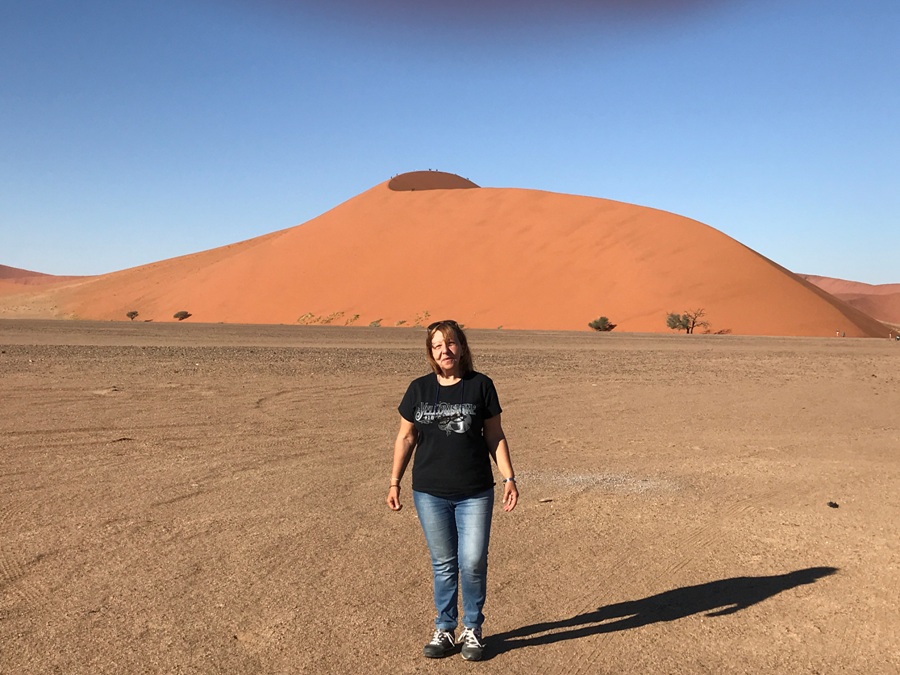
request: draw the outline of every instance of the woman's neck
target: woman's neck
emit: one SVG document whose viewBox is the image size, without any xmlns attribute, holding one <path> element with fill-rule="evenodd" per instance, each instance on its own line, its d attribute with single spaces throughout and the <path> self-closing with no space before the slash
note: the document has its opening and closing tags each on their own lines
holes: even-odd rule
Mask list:
<svg viewBox="0 0 900 675">
<path fill-rule="evenodd" d="M 457 369 L 450 371 L 442 371 L 437 375 L 438 382 L 443 385 L 450 385 L 455 384 L 462 379 L 461 374 Z"/>
</svg>

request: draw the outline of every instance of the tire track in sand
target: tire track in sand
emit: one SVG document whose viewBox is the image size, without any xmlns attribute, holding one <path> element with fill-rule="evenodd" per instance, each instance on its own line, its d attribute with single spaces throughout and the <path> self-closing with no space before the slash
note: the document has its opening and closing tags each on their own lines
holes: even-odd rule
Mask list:
<svg viewBox="0 0 900 675">
<path fill-rule="evenodd" d="M 21 556 L 11 553 L 8 547 L 4 546 L 0 553 L 0 617 L 5 614 L 19 604 L 34 608 L 46 605 L 48 601 L 47 593 L 33 578 L 31 568 L 45 558 L 47 554 L 40 554 L 23 562 Z"/>
</svg>

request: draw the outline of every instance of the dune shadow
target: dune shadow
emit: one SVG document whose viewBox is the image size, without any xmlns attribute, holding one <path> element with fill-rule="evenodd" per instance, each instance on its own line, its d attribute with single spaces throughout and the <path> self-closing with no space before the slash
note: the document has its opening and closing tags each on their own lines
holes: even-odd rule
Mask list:
<svg viewBox="0 0 900 675">
<path fill-rule="evenodd" d="M 779 575 L 729 578 L 667 591 L 641 599 L 612 604 L 568 618 L 532 624 L 490 636 L 484 658 L 490 658 L 514 649 L 543 645 L 599 634 L 631 629 L 655 623 L 672 621 L 703 612 L 708 617 L 723 616 L 737 612 L 797 586 L 810 584 L 839 570 L 834 567 L 813 567 Z"/>
</svg>

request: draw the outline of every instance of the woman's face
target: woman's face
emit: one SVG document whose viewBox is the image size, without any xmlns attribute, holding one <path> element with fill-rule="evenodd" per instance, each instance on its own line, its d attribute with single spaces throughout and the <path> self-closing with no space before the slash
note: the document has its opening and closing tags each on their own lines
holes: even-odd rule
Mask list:
<svg viewBox="0 0 900 675">
<path fill-rule="evenodd" d="M 459 366 L 462 349 L 455 335 L 451 330 L 446 338 L 441 331 L 437 330 L 434 334 L 431 341 L 432 356 L 438 365 L 445 373 L 454 371 Z"/>
</svg>

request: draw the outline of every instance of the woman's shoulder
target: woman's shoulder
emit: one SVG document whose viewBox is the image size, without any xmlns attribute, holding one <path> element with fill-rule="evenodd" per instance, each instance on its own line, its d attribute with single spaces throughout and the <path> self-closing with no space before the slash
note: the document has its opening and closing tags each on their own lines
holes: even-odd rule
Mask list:
<svg viewBox="0 0 900 675">
<path fill-rule="evenodd" d="M 432 372 L 421 376 L 414 379 L 410 382 L 409 388 L 420 387 L 420 386 L 429 385 L 433 384 L 437 376 Z"/>
<path fill-rule="evenodd" d="M 416 378 L 409 383 L 403 398 L 402 406 L 408 403 L 413 403 L 417 400 L 421 400 L 429 395 L 428 392 L 434 392 L 434 384 L 436 376 L 432 373 Z"/>
<path fill-rule="evenodd" d="M 491 378 L 483 373 L 476 371 L 472 370 L 467 373 L 464 377 L 465 380 L 480 384 L 485 384 L 490 386 L 494 386 Z"/>
</svg>

